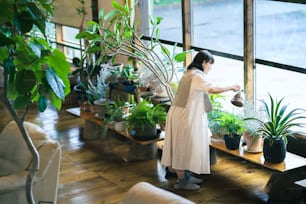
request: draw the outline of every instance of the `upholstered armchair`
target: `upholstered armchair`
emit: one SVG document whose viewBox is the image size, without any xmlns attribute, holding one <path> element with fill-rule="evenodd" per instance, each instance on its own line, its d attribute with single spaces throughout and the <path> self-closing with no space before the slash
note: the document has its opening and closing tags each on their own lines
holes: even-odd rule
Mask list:
<svg viewBox="0 0 306 204">
<path fill-rule="evenodd" d="M 120 204 L 195 204 L 195 203 L 181 196 L 171 192 L 155 186 L 147 182 L 139 182 L 132 186 L 128 191 L 124 197 Z"/>
<path fill-rule="evenodd" d="M 14 203 L 12 204 L 26 203 L 26 195 L 25 187 L 28 170 L 31 160 L 31 154 L 15 122 L 13 120 L 4 128 L 0 134 L 0 203 Z M 25 122 L 24 124 L 34 144 L 38 151 L 40 158 L 40 166 L 38 171 L 34 180 L 33 192 L 36 203 L 56 203 L 59 173 L 61 150 L 59 143 L 50 139 L 43 129 L 36 125 L 28 122 Z"/>
</svg>

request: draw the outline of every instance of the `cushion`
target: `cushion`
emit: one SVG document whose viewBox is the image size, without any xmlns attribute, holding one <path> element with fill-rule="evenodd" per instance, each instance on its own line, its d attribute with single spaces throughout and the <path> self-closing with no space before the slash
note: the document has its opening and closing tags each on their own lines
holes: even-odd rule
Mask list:
<svg viewBox="0 0 306 204">
<path fill-rule="evenodd" d="M 165 204 L 193 204 L 195 203 L 181 196 L 157 187 L 152 185 L 152 184 L 145 182 L 140 182 L 136 184 L 128 191 L 128 192 L 122 201 L 121 204 L 156 204 L 160 203 Z"/>
</svg>

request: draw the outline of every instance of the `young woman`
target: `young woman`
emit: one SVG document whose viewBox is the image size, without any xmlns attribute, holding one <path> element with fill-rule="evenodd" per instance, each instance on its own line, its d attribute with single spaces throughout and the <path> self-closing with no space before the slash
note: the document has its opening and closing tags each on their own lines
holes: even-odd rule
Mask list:
<svg viewBox="0 0 306 204">
<path fill-rule="evenodd" d="M 206 76 L 211 69 L 214 62 L 214 58 L 210 52 L 204 50 L 198 52 L 191 63 L 187 68 L 186 72 L 180 81 L 175 98 L 168 112 L 166 124 L 165 138 L 161 162 L 161 164 L 175 170 L 179 182 L 175 186 L 176 189 L 196 190 L 200 188 L 199 184 L 203 181 L 192 176 L 191 172 L 198 174 L 210 174 L 209 137 L 207 113 L 212 108 L 207 94 L 216 94 L 228 91 L 240 91 L 240 85 L 221 87 L 214 86 L 208 81 Z"/>
</svg>

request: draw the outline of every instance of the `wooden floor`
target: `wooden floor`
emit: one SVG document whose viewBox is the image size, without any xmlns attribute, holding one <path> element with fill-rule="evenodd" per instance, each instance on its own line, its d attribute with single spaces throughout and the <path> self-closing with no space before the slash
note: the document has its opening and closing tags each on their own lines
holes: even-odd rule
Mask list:
<svg viewBox="0 0 306 204">
<path fill-rule="evenodd" d="M 27 120 L 36 123 L 46 130 L 53 139 L 59 141 L 62 146 L 62 153 L 60 177 L 60 182 L 58 194 L 58 204 L 78 204 L 119 203 L 131 186 L 140 181 L 146 181 L 164 189 L 166 189 L 189 199 L 196 203 L 219 204 L 244 204 L 263 203 L 258 197 L 263 189 L 268 179 L 272 172 L 266 169 L 260 167 L 232 157 L 218 153 L 218 163 L 212 166 L 210 175 L 200 175 L 205 181 L 201 186 L 200 190 L 191 192 L 187 191 L 177 190 L 173 188 L 177 178 L 165 179 L 165 172 L 158 159 L 143 161 L 127 161 L 121 158 L 122 154 L 117 157 L 102 155 L 100 151 L 94 150 L 80 139 L 83 133 L 84 122 L 83 120 L 68 113 L 63 110 L 59 112 L 53 109 L 49 109 L 43 113 L 38 113 L 34 110 L 29 114 Z M 4 116 L 0 120 L 2 123 L 9 119 Z M 130 144 L 127 143 L 122 145 L 122 149 Z M 124 154 L 124 149 L 120 152 Z"/>
</svg>

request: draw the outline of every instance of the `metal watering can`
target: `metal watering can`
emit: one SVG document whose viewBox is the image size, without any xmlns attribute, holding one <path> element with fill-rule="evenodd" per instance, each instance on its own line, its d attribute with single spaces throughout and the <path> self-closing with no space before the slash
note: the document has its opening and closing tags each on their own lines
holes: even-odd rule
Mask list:
<svg viewBox="0 0 306 204">
<path fill-rule="evenodd" d="M 241 90 L 237 92 L 232 99 L 231 102 L 234 106 L 241 107 L 245 106 L 244 105 L 244 103 L 243 90 Z"/>
</svg>

